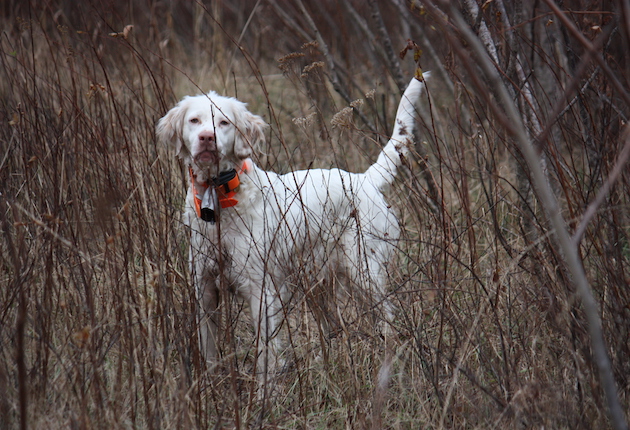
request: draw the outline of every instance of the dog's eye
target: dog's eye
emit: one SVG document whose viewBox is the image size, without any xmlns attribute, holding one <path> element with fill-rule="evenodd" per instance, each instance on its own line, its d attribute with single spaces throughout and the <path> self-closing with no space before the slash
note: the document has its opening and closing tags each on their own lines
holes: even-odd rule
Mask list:
<svg viewBox="0 0 630 430">
<path fill-rule="evenodd" d="M 221 120 L 223 121 L 220 121 L 219 125 L 221 126 L 225 126 L 229 125 L 229 122 L 225 120 Z"/>
<path fill-rule="evenodd" d="M 189 122 L 193 124 L 197 124 L 201 121 L 197 118 L 192 118 L 188 121 L 191 121 Z"/>
</svg>

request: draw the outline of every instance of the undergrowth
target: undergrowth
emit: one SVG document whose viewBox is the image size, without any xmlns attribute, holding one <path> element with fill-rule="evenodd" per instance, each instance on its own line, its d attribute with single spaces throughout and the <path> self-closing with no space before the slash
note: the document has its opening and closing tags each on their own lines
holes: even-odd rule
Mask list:
<svg viewBox="0 0 630 430">
<path fill-rule="evenodd" d="M 0 210 L 2 227 L 0 285 L 0 423 L 1 428 L 532 428 L 607 428 L 609 424 L 582 310 L 518 152 L 461 65 L 422 9 L 410 8 L 403 17 L 395 2 L 379 2 L 396 50 L 422 25 L 439 55 L 422 54 L 426 68 L 442 68 L 446 74 L 434 73 L 420 112 L 417 145 L 388 197 L 399 213 L 404 232 L 395 261 L 390 266 L 390 293 L 398 313 L 387 338 L 358 312 L 335 310 L 333 335 L 321 336 L 312 307 L 297 299 L 285 328 L 287 365 L 265 407 L 255 393 L 254 340 L 241 303 L 229 301 L 232 345 L 222 345 L 222 363 L 214 373 L 202 366 L 197 344 L 194 296 L 188 272 L 187 235 L 180 218 L 186 184 L 184 169 L 167 149 L 155 144 L 154 123 L 184 95 L 213 90 L 247 101 L 251 111 L 263 115 L 271 127 L 256 159 L 262 167 L 282 173 L 295 169 L 334 166 L 361 172 L 376 158 L 389 133 L 400 94 L 381 48 L 348 30 L 357 19 L 346 4 L 336 16 L 331 1 L 309 10 L 330 46 L 340 81 L 336 84 L 323 45 L 300 37 L 299 27 L 312 34 L 294 2 L 247 2 L 235 7 L 222 2 L 169 5 L 163 2 L 72 5 L 64 1 L 37 9 L 34 3 L 8 2 L 3 19 L 0 65 Z M 573 227 L 610 172 L 622 145 L 620 134 L 629 110 L 594 70 L 590 88 L 561 116 L 542 153 L 568 222 Z M 629 179 L 626 170 L 589 227 L 579 248 L 597 300 L 622 404 L 628 406 L 629 344 Z M 551 110 L 557 91 L 570 77 L 565 53 L 552 52 L 546 41 L 530 39 L 540 72 L 534 78 L 534 93 L 541 118 Z M 626 82 L 615 33 L 606 48 L 619 77 Z M 410 79 L 416 64 L 409 58 L 402 60 L 404 79 Z M 353 100 L 360 100 L 350 116 L 340 117 Z M 535 9 L 536 23 L 547 14 Z M 595 22 L 577 21 L 585 29 Z"/>
</svg>

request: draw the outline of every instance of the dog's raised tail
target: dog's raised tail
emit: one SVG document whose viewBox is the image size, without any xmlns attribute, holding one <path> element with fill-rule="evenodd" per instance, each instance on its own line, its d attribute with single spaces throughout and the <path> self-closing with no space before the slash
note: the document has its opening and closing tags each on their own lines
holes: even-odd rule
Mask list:
<svg viewBox="0 0 630 430">
<path fill-rule="evenodd" d="M 424 72 L 422 81 L 414 77 L 409 84 L 402 97 L 397 111 L 393 133 L 389 141 L 383 149 L 377 160 L 365 173 L 369 180 L 378 188 L 382 190 L 393 183 L 399 166 L 401 165 L 401 158 L 407 155 L 409 151 L 409 147 L 413 141 L 413 134 L 415 123 L 415 105 L 419 99 L 425 84 L 424 80 L 429 77 L 430 73 Z"/>
</svg>

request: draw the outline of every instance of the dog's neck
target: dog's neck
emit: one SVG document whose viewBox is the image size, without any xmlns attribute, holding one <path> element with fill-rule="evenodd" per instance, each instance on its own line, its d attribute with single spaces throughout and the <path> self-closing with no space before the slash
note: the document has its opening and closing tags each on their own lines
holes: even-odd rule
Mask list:
<svg viewBox="0 0 630 430">
<path fill-rule="evenodd" d="M 235 206 L 238 204 L 238 192 L 240 191 L 241 179 L 245 177 L 252 169 L 253 165 L 251 160 L 247 159 L 242 161 L 239 169 L 231 169 L 222 171 L 216 176 L 207 179 L 207 175 L 200 174 L 196 174 L 192 166 L 189 166 L 189 171 L 192 190 L 197 216 L 205 221 L 215 222 L 219 210 Z M 213 202 L 208 202 L 209 198 Z"/>
</svg>

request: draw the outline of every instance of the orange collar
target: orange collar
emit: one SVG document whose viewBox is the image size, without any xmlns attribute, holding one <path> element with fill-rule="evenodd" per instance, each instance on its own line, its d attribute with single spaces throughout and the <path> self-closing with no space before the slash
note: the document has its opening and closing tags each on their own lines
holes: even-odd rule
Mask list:
<svg viewBox="0 0 630 430">
<path fill-rule="evenodd" d="M 240 180 L 239 175 L 246 173 L 251 169 L 247 160 L 244 160 L 238 173 L 235 169 L 225 172 L 221 172 L 218 177 L 212 178 L 204 183 L 200 183 L 200 190 L 195 186 L 196 176 L 193 172 L 192 167 L 189 168 L 196 212 L 198 217 L 208 221 L 214 222 L 215 215 L 212 210 L 210 216 L 202 216 L 202 200 L 206 190 L 212 186 L 216 192 L 218 199 L 221 208 L 227 208 L 235 206 L 238 202 L 235 197 L 240 187 Z"/>
</svg>

